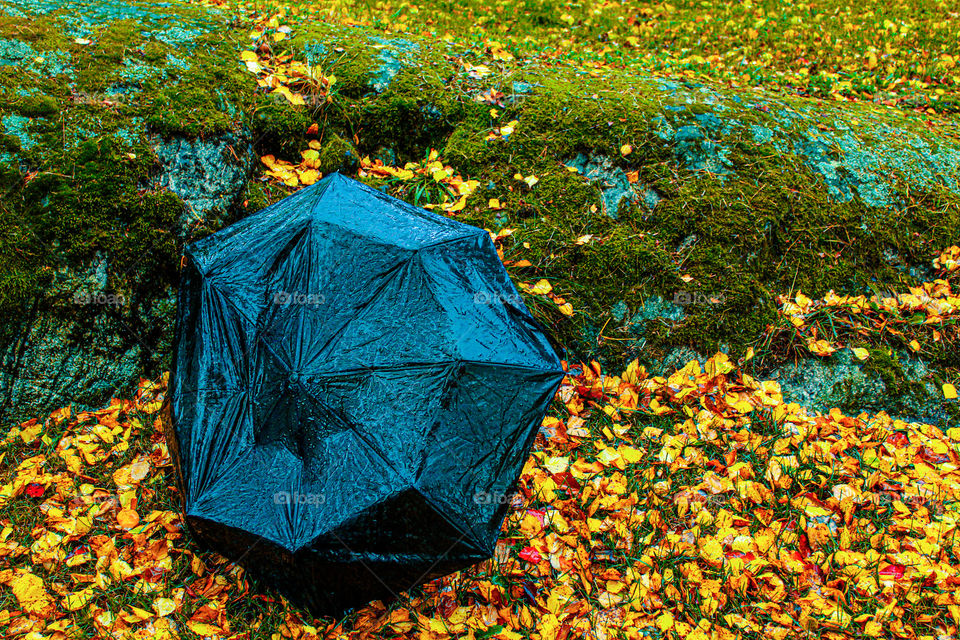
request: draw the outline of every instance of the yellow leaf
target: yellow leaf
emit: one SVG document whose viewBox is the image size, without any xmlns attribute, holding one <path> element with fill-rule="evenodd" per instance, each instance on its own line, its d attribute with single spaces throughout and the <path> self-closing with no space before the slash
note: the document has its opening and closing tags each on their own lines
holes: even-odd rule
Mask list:
<svg viewBox="0 0 960 640">
<path fill-rule="evenodd" d="M 569 457 L 550 457 L 544 460 L 543 467 L 552 473 L 564 473 L 569 467 Z"/>
<path fill-rule="evenodd" d="M 24 443 L 29 444 L 33 442 L 38 436 L 43 427 L 42 423 L 38 423 L 21 429 L 20 436 Z"/>
<path fill-rule="evenodd" d="M 620 152 L 622 156 L 627 156 L 631 154 L 633 149 L 631 144 L 625 144 L 620 147 Z"/>
<path fill-rule="evenodd" d="M 164 597 L 158 597 L 152 604 L 152 608 L 159 617 L 164 617 L 174 612 L 177 608 L 173 599 Z"/>
<path fill-rule="evenodd" d="M 699 556 L 709 564 L 715 567 L 721 566 L 723 561 L 723 548 L 717 540 L 711 538 L 704 541 L 699 548 Z"/>
<path fill-rule="evenodd" d="M 53 613 L 53 604 L 41 578 L 25 570 L 14 577 L 10 585 L 19 605 L 28 615 L 41 618 L 45 618 Z"/>
<path fill-rule="evenodd" d="M 62 603 L 63 607 L 70 611 L 75 611 L 85 606 L 93 596 L 93 588 L 88 588 L 81 591 L 69 593 L 63 598 Z"/>
<path fill-rule="evenodd" d="M 529 289 L 530 294 L 541 295 L 546 295 L 552 291 L 552 285 L 546 279 L 542 279 Z"/>
<path fill-rule="evenodd" d="M 667 631 L 673 628 L 675 621 L 673 615 L 668 611 L 664 611 L 661 615 L 657 617 L 656 622 L 658 628 L 662 631 Z"/>
<path fill-rule="evenodd" d="M 867 359 L 869 357 L 869 353 L 867 349 L 863 348 L 852 348 L 851 350 L 858 359 L 862 361 Z"/>
<path fill-rule="evenodd" d="M 909 347 L 915 352 L 920 350 L 920 346 L 917 340 L 913 340 L 909 343 Z"/>
<path fill-rule="evenodd" d="M 300 181 L 305 185 L 312 185 L 319 179 L 320 175 L 318 171 L 311 169 L 306 171 L 305 171 L 300 174 Z"/>
<path fill-rule="evenodd" d="M 464 68 L 471 77 L 480 79 L 491 74 L 489 67 L 482 65 L 475 65 L 465 62 L 464 64 Z"/>
<path fill-rule="evenodd" d="M 302 96 L 298 93 L 291 92 L 289 88 L 285 86 L 278 86 L 272 93 L 278 93 L 282 95 L 293 105 L 304 105 L 305 102 Z"/>
<path fill-rule="evenodd" d="M 523 180 L 528 186 L 532 188 L 536 184 L 539 182 L 539 177 L 532 175 L 524 178 Z"/>
<path fill-rule="evenodd" d="M 195 634 L 202 637 L 210 637 L 226 635 L 225 631 L 219 627 L 206 623 L 189 620 L 186 624 L 189 629 Z"/>
<path fill-rule="evenodd" d="M 813 353 L 817 355 L 824 356 L 830 355 L 832 353 L 837 350 L 829 342 L 823 339 L 819 339 L 815 340 L 808 340 L 807 345 L 808 349 Z"/>
<path fill-rule="evenodd" d="M 558 306 L 559 311 L 566 316 L 570 316 L 574 315 L 574 311 L 572 305 L 569 303 L 565 303 Z"/>
<path fill-rule="evenodd" d="M 943 392 L 945 399 L 957 399 L 957 393 L 956 389 L 953 384 L 948 383 L 944 383 L 942 387 Z"/>
<path fill-rule="evenodd" d="M 490 198 L 488 204 L 489 209 L 500 209 L 502 208 L 499 200 L 495 198 Z"/>
<path fill-rule="evenodd" d="M 443 206 L 444 210 L 450 212 L 454 212 L 462 210 L 465 206 L 466 196 L 461 196 L 458 200 L 452 203 L 448 203 Z"/>
</svg>

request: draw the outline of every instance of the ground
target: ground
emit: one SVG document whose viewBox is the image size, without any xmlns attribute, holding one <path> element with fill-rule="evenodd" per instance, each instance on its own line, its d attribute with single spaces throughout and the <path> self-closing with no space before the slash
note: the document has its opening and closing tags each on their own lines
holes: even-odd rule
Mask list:
<svg viewBox="0 0 960 640">
<path fill-rule="evenodd" d="M 504 552 L 485 568 L 425 587 L 412 604 L 370 607 L 324 633 L 539 634 L 546 637 L 585 632 L 576 619 L 589 620 L 595 635 L 651 624 L 648 634 L 779 634 L 812 627 L 836 633 L 957 634 L 950 596 L 958 562 L 951 540 L 958 358 L 954 285 L 960 253 L 957 12 L 949 3 L 225 3 L 0 1 L 0 414 L 11 430 L 2 459 L 7 585 L 0 607 L 16 630 L 113 629 L 205 635 L 182 622 L 267 637 L 301 614 L 272 601 L 238 598 L 238 570 L 193 549 L 179 526 L 167 479 L 168 454 L 152 422 L 169 359 L 181 247 L 337 170 L 420 205 L 490 230 L 528 307 L 551 331 L 571 370 L 521 483 L 522 498 L 504 528 Z M 24 586 L 58 599 L 25 606 Z M 532 619 L 557 620 L 550 636 L 530 625 Z M 136 477 L 114 473 L 136 463 Z"/>
</svg>

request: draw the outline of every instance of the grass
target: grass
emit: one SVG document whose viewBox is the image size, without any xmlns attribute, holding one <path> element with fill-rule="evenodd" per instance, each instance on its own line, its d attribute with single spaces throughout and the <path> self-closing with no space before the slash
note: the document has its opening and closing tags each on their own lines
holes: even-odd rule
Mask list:
<svg viewBox="0 0 960 640">
<path fill-rule="evenodd" d="M 950 2 L 931 0 L 872 3 L 866 6 L 835 0 L 785 2 L 766 0 L 730 3 L 683 0 L 675 2 L 547 2 L 538 0 L 483 2 L 374 2 L 330 1 L 305 3 L 273 0 L 246 4 L 269 15 L 279 10 L 298 20 L 317 18 L 343 24 L 364 24 L 388 34 L 422 34 L 449 40 L 495 55 L 573 64 L 584 68 L 635 69 L 678 78 L 706 78 L 741 86 L 753 86 L 828 99 L 845 98 L 882 101 L 951 112 L 958 108 L 960 51 L 956 37 L 960 16 Z"/>
</svg>

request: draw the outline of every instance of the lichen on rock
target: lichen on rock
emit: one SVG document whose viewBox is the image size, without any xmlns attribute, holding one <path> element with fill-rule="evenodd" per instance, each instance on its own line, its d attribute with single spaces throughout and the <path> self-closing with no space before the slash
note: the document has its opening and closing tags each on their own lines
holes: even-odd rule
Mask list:
<svg viewBox="0 0 960 640">
<path fill-rule="evenodd" d="M 207 213 L 214 209 L 226 210 L 231 207 L 243 188 L 253 163 L 253 149 L 248 138 L 227 133 L 204 139 L 191 139 L 183 137 L 155 140 L 154 146 L 161 168 L 154 180 L 156 185 L 170 190 L 183 200 L 185 208 L 181 223 L 184 228 L 201 221 Z"/>
</svg>

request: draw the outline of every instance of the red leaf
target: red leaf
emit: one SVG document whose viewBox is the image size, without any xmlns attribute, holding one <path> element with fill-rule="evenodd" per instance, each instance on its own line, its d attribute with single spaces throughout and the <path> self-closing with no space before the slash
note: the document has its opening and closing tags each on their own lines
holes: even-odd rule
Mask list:
<svg viewBox="0 0 960 640">
<path fill-rule="evenodd" d="M 894 447 L 899 448 L 906 446 L 908 444 L 909 440 L 906 434 L 902 432 L 895 432 L 886 438 L 886 442 L 891 443 Z"/>
<path fill-rule="evenodd" d="M 33 498 L 37 498 L 42 496 L 45 490 L 44 485 L 36 483 L 31 483 L 26 486 L 25 492 L 29 497 Z"/>
<path fill-rule="evenodd" d="M 895 579 L 900 579 L 904 577 L 905 565 L 901 564 L 892 564 L 880 570 L 879 573 L 882 576 Z"/>
<path fill-rule="evenodd" d="M 535 564 L 539 563 L 541 559 L 540 553 L 531 547 L 529 546 L 520 551 L 519 556 L 522 559 Z"/>
</svg>

